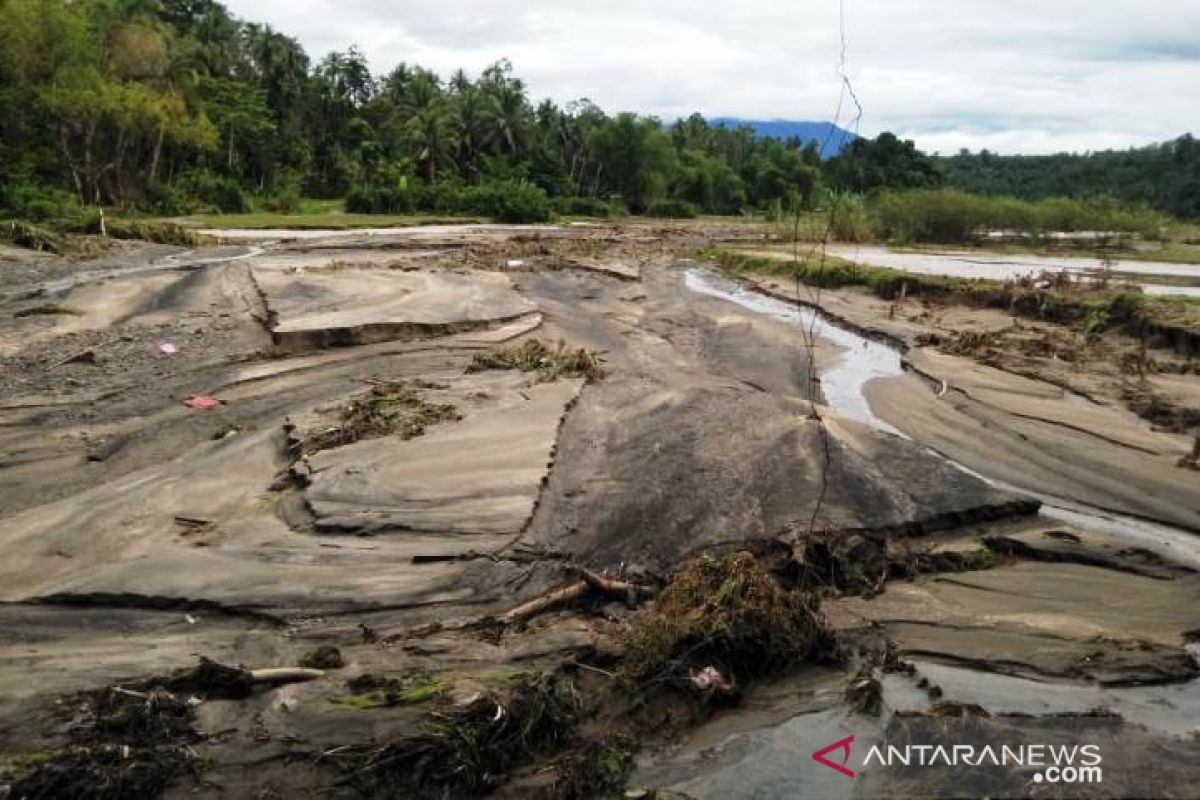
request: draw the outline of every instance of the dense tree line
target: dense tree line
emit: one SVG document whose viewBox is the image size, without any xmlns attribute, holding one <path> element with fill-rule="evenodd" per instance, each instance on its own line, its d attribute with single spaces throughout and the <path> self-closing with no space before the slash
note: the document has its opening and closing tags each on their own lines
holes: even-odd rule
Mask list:
<svg viewBox="0 0 1200 800">
<path fill-rule="evenodd" d="M 935 174 L 930 160 L 890 134 L 857 142 L 840 157 L 821 165 L 818 143 L 757 138 L 750 129 L 709 125 L 699 114 L 665 125 L 655 118 L 626 113 L 609 115 L 585 99 L 561 107 L 548 100 L 535 103 L 508 63 L 501 61 L 473 78 L 460 71 L 445 79 L 419 66 L 402 63 L 383 75 L 373 75 L 361 53 L 353 48 L 312 61 L 297 41 L 266 26 L 237 20 L 216 0 L 1 0 L 0 5 L 0 216 L 50 217 L 69 207 L 108 205 L 170 214 L 201 210 L 242 211 L 255 204 L 286 211 L 302 197 L 347 197 L 351 206 L 370 211 L 427 209 L 525 216 L 554 199 L 563 211 L 596 214 L 617 206 L 635 212 L 662 210 L 675 215 L 811 208 L 827 183 L 861 192 L 883 185 L 927 185 Z"/>
<path fill-rule="evenodd" d="M 975 193 L 1008 195 L 1029 199 L 1063 196 L 1080 198 L 1108 196 L 1131 202 L 1145 203 L 1161 211 L 1180 217 L 1192 219 L 1200 218 L 1200 143 L 1189 134 L 1172 141 L 1147 147 L 1118 151 L 1040 156 L 1001 156 L 984 150 L 977 155 L 964 151 L 952 157 L 937 159 L 948 185 Z"/>
<path fill-rule="evenodd" d="M 463 212 L 514 219 L 544 219 L 554 208 L 563 213 L 733 214 L 753 210 L 781 213 L 812 208 L 825 199 L 951 185 L 975 192 L 1023 197 L 1113 195 L 1186 216 L 1200 216 L 1200 144 L 1188 137 L 1158 147 L 1088 156 L 1000 157 L 985 153 L 934 160 L 890 133 L 852 141 L 830 160 L 820 160 L 820 143 L 757 137 L 750 128 L 708 124 L 699 114 L 669 123 L 630 113 L 609 114 L 585 99 L 564 105 L 534 99 L 505 60 L 472 77 L 460 71 L 446 77 L 404 62 L 382 75 L 374 75 L 356 48 L 311 60 L 297 41 L 264 25 L 241 21 L 215 0 L 0 0 L 0 218 L 51 219 L 97 204 L 172 215 L 204 210 L 295 209 L 301 197 L 345 198 L 351 210 Z"/>
</svg>

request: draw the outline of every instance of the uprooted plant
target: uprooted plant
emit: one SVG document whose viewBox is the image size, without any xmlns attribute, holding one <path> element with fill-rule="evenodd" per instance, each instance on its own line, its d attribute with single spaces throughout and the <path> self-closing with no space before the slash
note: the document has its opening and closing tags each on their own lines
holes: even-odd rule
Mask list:
<svg viewBox="0 0 1200 800">
<path fill-rule="evenodd" d="M 658 683 L 701 683 L 695 675 L 712 675 L 706 669 L 713 666 L 720 677 L 729 676 L 734 684 L 739 680 L 776 673 L 804 659 L 825 658 L 834 653 L 834 640 L 820 613 L 815 592 L 789 588 L 750 552 L 736 552 L 720 558 L 705 556 L 692 561 L 676 573 L 653 605 L 633 616 L 626 642 L 626 655 L 620 671 L 621 678 L 643 690 Z"/>
<path fill-rule="evenodd" d="M 583 377 L 590 381 L 601 379 L 604 375 L 599 354 L 580 348 L 569 350 L 561 340 L 552 349 L 537 339 L 530 339 L 519 345 L 475 356 L 467 369 L 468 372 L 515 369 L 525 372 L 537 372 L 541 381 L 549 381 L 562 377 Z"/>
<path fill-rule="evenodd" d="M 207 698 L 237 699 L 249 696 L 257 685 L 304 680 L 319 676 L 320 671 L 290 668 L 251 670 L 224 665 L 201 656 L 198 665 L 171 673 L 70 696 L 63 703 L 74 715 L 68 731 L 70 744 L 33 760 L 20 774 L 0 776 L 0 780 L 10 780 L 8 797 L 38 800 L 57 798 L 79 798 L 83 800 L 123 800 L 159 797 L 170 784 L 186 776 L 197 776 L 207 765 L 192 746 L 205 738 L 193 726 L 196 707 Z"/>
</svg>

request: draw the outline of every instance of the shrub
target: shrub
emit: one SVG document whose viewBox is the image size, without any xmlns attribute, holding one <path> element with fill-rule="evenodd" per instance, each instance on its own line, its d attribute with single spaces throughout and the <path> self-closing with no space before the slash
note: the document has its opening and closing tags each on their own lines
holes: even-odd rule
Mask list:
<svg viewBox="0 0 1200 800">
<path fill-rule="evenodd" d="M 346 196 L 345 207 L 348 212 L 375 214 L 403 214 L 421 211 L 450 215 L 474 215 L 490 217 L 505 223 L 532 223 L 549 221 L 554 216 L 549 199 L 541 188 L 529 183 L 512 181 L 490 182 L 473 188 L 452 182 L 415 185 L 368 185 L 355 188 Z"/>
<path fill-rule="evenodd" d="M 0 189 L 0 218 L 19 219 L 35 222 L 43 222 L 74 217 L 80 213 L 81 206 L 76 196 L 69 192 L 57 189 L 29 184 L 19 184 L 8 188 Z"/>
<path fill-rule="evenodd" d="M 265 201 L 263 206 L 269 211 L 285 214 L 293 214 L 299 211 L 302 200 L 299 190 L 295 187 L 287 187 Z"/>
<path fill-rule="evenodd" d="M 831 192 L 828 203 L 828 223 L 831 236 L 836 241 L 858 243 L 870 241 L 872 237 L 871 224 L 861 195 L 847 192 Z"/>
<path fill-rule="evenodd" d="M 147 187 L 144 203 L 146 209 L 157 214 L 172 216 L 181 216 L 192 212 L 196 206 L 196 200 L 190 197 L 178 187 L 159 183 L 154 183 Z"/>
<path fill-rule="evenodd" d="M 613 209 L 611 205 L 602 199 L 593 197 L 559 197 L 554 202 L 554 208 L 560 214 L 575 216 L 582 216 L 607 218 L 613 215 Z"/>
<path fill-rule="evenodd" d="M 642 215 L 649 217 L 675 219 L 695 219 L 699 213 L 697 207 L 691 203 L 683 200 L 671 199 L 664 199 L 651 202 Z"/>
<path fill-rule="evenodd" d="M 505 223 L 530 223 L 549 222 L 553 217 L 553 211 L 547 196 L 541 188 L 526 182 L 505 181 L 486 184 L 466 190 L 464 196 L 465 211 L 490 217 Z"/>
<path fill-rule="evenodd" d="M 415 209 L 434 213 L 451 215 L 453 214 L 478 213 L 468 210 L 468 190 L 460 184 L 453 182 L 440 182 L 432 184 L 421 184 L 416 187 L 414 198 Z"/>
<path fill-rule="evenodd" d="M 1130 233 L 1150 237 L 1157 237 L 1166 219 L 1147 207 L 1129 205 L 1110 198 L 1079 200 L 1068 198 L 1050 198 L 1029 202 L 1010 197 L 981 196 L 951 189 L 882 192 L 870 203 L 870 215 L 877 233 L 883 238 L 898 242 L 967 243 L 977 240 L 985 230 L 1015 231 L 1035 241 L 1052 232 L 1078 232 L 1085 231 Z"/>
<path fill-rule="evenodd" d="M 205 205 L 222 213 L 244 213 L 251 210 L 252 205 L 249 197 L 235 179 L 205 171 L 195 171 L 184 176 L 179 180 L 177 188 Z"/>
<path fill-rule="evenodd" d="M 369 214 L 410 214 L 416 209 L 417 197 L 411 187 L 398 185 L 367 185 L 354 188 L 347 195 L 345 201 L 346 212 Z"/>
</svg>

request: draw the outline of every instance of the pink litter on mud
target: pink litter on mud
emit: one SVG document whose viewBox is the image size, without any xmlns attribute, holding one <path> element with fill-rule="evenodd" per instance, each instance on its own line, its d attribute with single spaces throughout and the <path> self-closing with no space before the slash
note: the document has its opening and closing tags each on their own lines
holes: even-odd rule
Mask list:
<svg viewBox="0 0 1200 800">
<path fill-rule="evenodd" d="M 183 400 L 183 404 L 189 408 L 198 409 L 204 409 L 213 408 L 223 404 L 223 401 L 211 396 L 201 395 L 192 395 Z"/>
</svg>

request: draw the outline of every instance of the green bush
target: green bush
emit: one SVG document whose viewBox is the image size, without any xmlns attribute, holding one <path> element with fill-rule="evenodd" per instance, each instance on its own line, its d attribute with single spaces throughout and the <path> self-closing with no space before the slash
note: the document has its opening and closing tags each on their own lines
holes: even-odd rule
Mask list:
<svg viewBox="0 0 1200 800">
<path fill-rule="evenodd" d="M 302 199 L 297 187 L 287 187 L 264 201 L 263 205 L 266 210 L 276 213 L 287 214 L 294 214 L 300 210 Z"/>
<path fill-rule="evenodd" d="M 188 195 L 177 186 L 159 183 L 153 183 L 147 187 L 145 196 L 141 204 L 147 210 L 156 214 L 171 216 L 182 216 L 193 212 L 197 206 L 196 200 Z"/>
<path fill-rule="evenodd" d="M 487 216 L 504 223 L 537 223 L 550 221 L 554 215 L 549 199 L 542 188 L 530 183 L 510 181 L 503 181 L 470 188 L 463 193 L 464 206 L 463 210 L 469 213 Z"/>
<path fill-rule="evenodd" d="M 698 208 L 693 204 L 684 200 L 670 199 L 664 199 L 651 202 L 642 215 L 649 217 L 675 219 L 695 219 L 698 214 Z"/>
<path fill-rule="evenodd" d="M 835 241 L 857 243 L 866 242 L 872 240 L 872 228 L 862 196 L 857 193 L 834 191 L 828 197 L 828 222 L 830 234 Z"/>
<path fill-rule="evenodd" d="M 607 218 L 613 215 L 613 208 L 609 203 L 599 198 L 591 197 L 560 197 L 555 199 L 554 206 L 557 213 L 565 215 Z"/>
<path fill-rule="evenodd" d="M 350 213 L 373 214 L 408 214 L 416 210 L 417 198 L 411 187 L 396 185 L 387 186 L 373 185 L 355 187 L 345 197 L 345 210 Z"/>
<path fill-rule="evenodd" d="M 415 208 L 422 211 L 448 215 L 472 213 L 476 213 L 468 209 L 468 189 L 457 182 L 444 181 L 432 184 L 420 184 L 415 188 L 414 202 Z"/>
<path fill-rule="evenodd" d="M 17 219 L 39 222 L 71 218 L 79 215 L 81 207 L 77 197 L 72 193 L 63 190 L 29 184 L 19 184 L 6 188 L 0 188 L 0 219 Z"/>
<path fill-rule="evenodd" d="M 176 188 L 183 193 L 210 208 L 222 213 L 245 213 L 253 210 L 250 198 L 233 178 L 219 175 L 206 171 L 194 171 L 180 178 Z"/>
<path fill-rule="evenodd" d="M 550 201 L 542 189 L 530 183 L 511 181 L 499 181 L 471 187 L 452 182 L 429 184 L 381 186 L 371 185 L 357 187 L 349 192 L 345 201 L 346 211 L 353 213 L 382 214 L 406 214 L 418 211 L 449 215 L 468 215 L 489 217 L 505 223 L 528 223 L 545 222 L 553 219 L 553 211 Z"/>
</svg>

